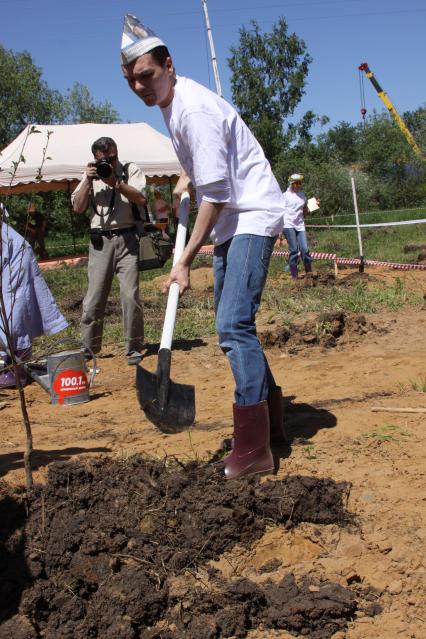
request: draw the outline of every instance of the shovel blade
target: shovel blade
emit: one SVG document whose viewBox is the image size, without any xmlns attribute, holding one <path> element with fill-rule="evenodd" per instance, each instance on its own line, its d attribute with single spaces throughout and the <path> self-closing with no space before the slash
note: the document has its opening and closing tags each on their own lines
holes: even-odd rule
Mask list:
<svg viewBox="0 0 426 639">
<path fill-rule="evenodd" d="M 169 379 L 167 397 L 160 400 L 159 387 L 160 383 L 158 375 L 145 370 L 142 366 L 136 366 L 136 385 L 138 398 L 140 405 L 148 419 L 162 432 L 168 434 L 175 434 L 183 431 L 193 424 L 195 417 L 195 391 L 194 386 L 184 384 L 176 383 Z"/>
</svg>

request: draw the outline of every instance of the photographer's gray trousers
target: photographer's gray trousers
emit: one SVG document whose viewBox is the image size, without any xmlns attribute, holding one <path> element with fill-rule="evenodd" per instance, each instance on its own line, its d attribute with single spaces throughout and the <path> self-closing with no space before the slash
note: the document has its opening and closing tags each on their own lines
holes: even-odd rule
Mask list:
<svg viewBox="0 0 426 639">
<path fill-rule="evenodd" d="M 83 302 L 83 312 L 81 322 L 81 332 L 83 345 L 91 349 L 95 354 L 101 350 L 104 318 L 107 300 L 111 289 L 113 275 L 117 274 L 119 280 L 121 304 L 122 308 L 124 337 L 126 342 L 127 354 L 134 352 L 141 352 L 144 339 L 144 325 L 142 304 L 139 291 L 138 252 L 138 240 L 134 231 L 110 237 L 101 236 L 97 238 L 100 248 L 95 248 L 92 241 L 89 246 L 88 281 L 88 289 Z"/>
</svg>

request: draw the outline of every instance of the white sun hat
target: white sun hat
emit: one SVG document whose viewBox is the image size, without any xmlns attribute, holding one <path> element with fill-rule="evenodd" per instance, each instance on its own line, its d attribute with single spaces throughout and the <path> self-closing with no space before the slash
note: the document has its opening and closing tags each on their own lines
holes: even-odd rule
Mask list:
<svg viewBox="0 0 426 639">
<path fill-rule="evenodd" d="M 304 179 L 304 177 L 302 174 L 294 173 L 296 174 L 292 174 L 288 179 L 289 184 L 291 184 L 296 181 L 300 181 L 301 183 Z"/>
<path fill-rule="evenodd" d="M 124 23 L 123 30 L 121 48 L 121 60 L 123 65 L 128 64 L 146 53 L 159 46 L 166 46 L 162 40 L 148 27 L 144 26 L 137 17 L 127 14 L 124 19 Z"/>
</svg>

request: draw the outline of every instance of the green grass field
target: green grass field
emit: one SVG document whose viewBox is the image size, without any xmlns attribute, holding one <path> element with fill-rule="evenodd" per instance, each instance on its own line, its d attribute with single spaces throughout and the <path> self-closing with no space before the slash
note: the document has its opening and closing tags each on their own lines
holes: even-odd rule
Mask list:
<svg viewBox="0 0 426 639">
<path fill-rule="evenodd" d="M 421 307 L 423 303 L 422 293 L 407 289 L 402 279 L 397 276 L 391 284 L 358 281 L 347 287 L 334 286 L 304 287 L 295 290 L 289 277 L 282 274 L 286 258 L 274 257 L 271 262 L 261 308 L 272 320 L 289 322 L 310 312 L 319 313 L 332 310 L 339 310 L 363 313 L 378 313 L 382 310 L 396 311 L 408 305 Z M 393 227 L 362 229 L 364 258 L 397 262 L 416 262 L 421 245 L 426 245 L 426 224 L 416 224 Z M 45 276 L 54 295 L 71 324 L 67 334 L 78 339 L 81 304 L 87 286 L 87 270 L 85 266 L 59 268 L 52 271 L 45 271 Z M 189 291 L 181 300 L 174 335 L 174 339 L 194 339 L 213 334 L 215 330 L 212 292 Z M 356 229 L 345 229 L 333 228 L 334 224 L 354 224 L 354 213 L 330 218 L 310 218 L 307 222 L 331 224 L 327 229 L 308 229 L 308 238 L 311 251 L 334 252 L 340 257 L 359 257 Z M 141 291 L 144 302 L 146 341 L 150 343 L 159 341 L 165 309 L 166 298 L 152 282 L 153 278 L 168 272 L 171 268 L 169 263 L 162 269 L 141 273 Z M 105 325 L 104 342 L 124 351 L 125 346 L 122 335 L 118 280 L 114 279 Z M 426 208 L 360 214 L 361 223 L 417 219 L 426 218 Z M 72 240 L 68 237 L 48 237 L 48 246 L 51 256 L 73 254 Z M 88 237 L 78 237 L 76 241 L 76 254 L 86 254 Z M 331 261 L 319 261 L 314 262 L 314 270 L 325 271 L 334 269 Z M 211 265 L 212 257 L 201 256 L 194 262 L 194 268 Z M 366 271 L 374 276 L 374 268 L 370 267 Z M 44 338 L 40 344 L 48 343 L 50 338 Z"/>
<path fill-rule="evenodd" d="M 361 234 L 364 258 L 375 260 L 406 263 L 415 262 L 420 251 L 413 247 L 426 245 L 426 223 L 386 227 L 361 228 Z M 355 224 L 355 214 L 348 214 L 325 218 L 313 217 L 307 218 L 307 224 L 330 224 L 329 229 L 307 228 L 310 247 L 312 251 L 334 252 L 339 257 L 351 258 L 359 257 L 359 248 L 357 232 L 355 228 L 348 229 L 332 228 L 338 224 Z M 412 209 L 366 213 L 360 214 L 360 223 L 364 224 L 426 219 L 426 206 L 416 209 Z M 411 246 L 413 250 L 406 250 Z"/>
<path fill-rule="evenodd" d="M 379 313 L 383 310 L 396 312 L 408 306 L 421 308 L 423 303 L 423 292 L 420 285 L 417 291 L 406 287 L 403 280 L 397 276 L 389 285 L 379 280 L 353 282 L 350 286 L 294 287 L 290 277 L 282 273 L 284 262 L 283 258 L 273 258 L 260 310 L 270 320 L 285 324 L 311 313 L 318 313 L 336 310 L 360 313 Z M 72 322 L 67 332 L 70 337 L 78 339 L 81 304 L 87 285 L 87 270 L 85 266 L 65 267 L 46 271 L 44 275 L 65 316 Z M 214 317 L 213 296 L 211 291 L 190 291 L 181 299 L 174 335 L 174 340 L 198 339 L 215 333 Z M 156 343 L 160 339 L 167 298 L 151 280 L 156 277 L 169 271 L 169 264 L 162 269 L 141 273 L 141 292 L 144 304 L 146 343 Z M 115 277 L 108 305 L 109 311 L 105 320 L 104 345 L 113 347 L 118 353 L 125 350 L 122 332 L 118 282 Z M 194 268 L 210 265 L 212 260 L 209 256 L 195 260 Z M 44 338 L 38 342 L 42 349 L 54 338 Z M 321 270 L 331 270 L 330 262 L 320 262 Z M 366 269 L 373 277 L 374 269 Z"/>
<path fill-rule="evenodd" d="M 378 260 L 407 263 L 416 262 L 419 251 L 415 249 L 406 251 L 406 247 L 413 246 L 426 245 L 426 223 L 379 228 L 362 228 L 361 233 L 363 246 L 364 258 Z M 323 217 L 313 214 L 307 218 L 306 224 L 326 224 L 330 227 L 325 229 L 313 228 L 307 228 L 309 244 L 311 251 L 336 253 L 337 257 L 354 258 L 359 257 L 359 247 L 356 229 L 348 229 L 332 228 L 338 224 L 355 224 L 355 213 L 337 215 L 332 218 L 328 216 Z M 86 254 L 89 241 L 88 235 L 81 235 L 75 238 L 75 250 L 72 236 L 59 234 L 52 236 L 48 236 L 46 244 L 50 257 Z M 402 209 L 391 211 L 377 211 L 360 213 L 360 223 L 375 223 L 422 219 L 426 219 L 426 206 L 415 209 Z"/>
</svg>

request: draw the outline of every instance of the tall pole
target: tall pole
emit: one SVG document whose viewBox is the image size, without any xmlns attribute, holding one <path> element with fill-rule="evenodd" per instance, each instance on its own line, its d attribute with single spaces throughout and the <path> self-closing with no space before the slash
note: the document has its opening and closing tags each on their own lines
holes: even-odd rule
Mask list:
<svg viewBox="0 0 426 639">
<path fill-rule="evenodd" d="M 71 201 L 71 186 L 69 181 L 67 186 L 68 194 L 68 205 L 70 216 L 71 230 L 72 234 L 73 246 L 74 255 L 76 255 L 76 242 L 74 226 L 74 213 Z"/>
<path fill-rule="evenodd" d="M 359 220 L 359 216 L 357 200 L 355 184 L 355 181 L 353 177 L 351 177 L 352 190 L 354 207 L 356 222 L 358 240 L 360 257 L 359 272 L 362 273 L 364 272 L 364 260 L 362 240 Z"/>
<path fill-rule="evenodd" d="M 214 77 L 215 78 L 216 92 L 220 97 L 223 97 L 222 92 L 218 69 L 217 62 L 213 40 L 211 28 L 209 18 L 207 4 L 207 0 L 201 0 L 205 18 L 206 26 L 210 49 L 211 54 Z"/>
</svg>

